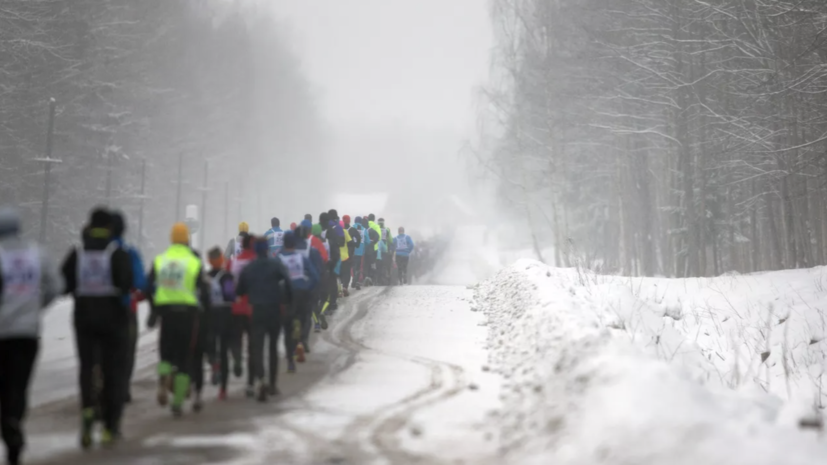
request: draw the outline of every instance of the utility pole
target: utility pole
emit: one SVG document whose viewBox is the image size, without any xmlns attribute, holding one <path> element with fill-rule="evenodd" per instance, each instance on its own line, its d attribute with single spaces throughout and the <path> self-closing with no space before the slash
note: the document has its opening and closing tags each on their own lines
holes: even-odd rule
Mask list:
<svg viewBox="0 0 827 465">
<path fill-rule="evenodd" d="M 52 164 L 61 163 L 61 160 L 53 159 L 51 157 L 53 149 L 53 138 L 56 107 L 56 100 L 52 97 L 49 102 L 49 112 L 45 158 L 37 158 L 34 160 L 44 163 L 44 184 L 41 208 L 40 242 L 45 245 L 47 238 L 48 222 L 48 213 L 50 193 L 50 177 Z"/>
<path fill-rule="evenodd" d="M 177 189 L 175 211 L 175 217 L 174 222 L 182 221 L 181 213 L 180 211 L 181 205 L 181 201 L 183 177 L 183 151 L 179 155 L 178 171 L 177 182 Z"/>
<path fill-rule="evenodd" d="M 204 167 L 204 175 L 203 184 L 201 189 L 202 195 L 200 218 L 201 226 L 200 225 L 201 234 L 200 238 L 202 246 L 202 250 L 206 256 L 207 245 L 206 228 L 207 195 L 208 191 L 208 183 L 209 161 L 205 160 Z"/>
<path fill-rule="evenodd" d="M 139 209 L 138 228 L 138 235 L 137 244 L 139 251 L 142 247 L 143 233 L 143 219 L 144 215 L 145 193 L 146 160 L 145 157 L 142 162 L 141 180 L 140 201 Z"/>
</svg>

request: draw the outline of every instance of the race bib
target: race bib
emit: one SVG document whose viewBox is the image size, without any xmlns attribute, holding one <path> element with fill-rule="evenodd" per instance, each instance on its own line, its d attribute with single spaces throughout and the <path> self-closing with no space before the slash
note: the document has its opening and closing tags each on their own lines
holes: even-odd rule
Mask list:
<svg viewBox="0 0 827 465">
<path fill-rule="evenodd" d="M 182 291 L 186 290 L 185 278 L 186 278 L 187 261 L 183 260 L 165 258 L 161 263 L 157 278 L 159 286 L 168 289 Z"/>
<path fill-rule="evenodd" d="M 0 251 L 0 271 L 3 277 L 3 293 L 8 296 L 15 299 L 26 298 L 33 298 L 39 294 L 41 270 L 37 248 L 31 247 L 25 250 L 5 251 Z"/>
<path fill-rule="evenodd" d="M 237 256 L 241 253 L 243 244 L 243 238 L 239 235 L 235 240 L 235 256 Z"/>
<path fill-rule="evenodd" d="M 284 232 L 280 231 L 274 233 L 271 239 L 271 246 L 274 247 L 283 247 L 284 241 Z"/>
<path fill-rule="evenodd" d="M 78 265 L 78 281 L 76 294 L 80 296 L 100 296 L 115 295 L 116 291 L 113 285 L 111 269 L 112 250 L 110 246 L 106 250 L 100 251 L 78 251 L 77 257 Z"/>
<path fill-rule="evenodd" d="M 291 280 L 293 281 L 301 279 L 305 279 L 304 266 L 302 255 L 293 254 L 291 255 L 280 255 L 280 259 L 287 269 Z"/>
<path fill-rule="evenodd" d="M 407 239 L 405 236 L 398 236 L 397 239 L 397 243 L 396 247 L 398 251 L 404 251 L 408 250 L 408 246 Z"/>
</svg>

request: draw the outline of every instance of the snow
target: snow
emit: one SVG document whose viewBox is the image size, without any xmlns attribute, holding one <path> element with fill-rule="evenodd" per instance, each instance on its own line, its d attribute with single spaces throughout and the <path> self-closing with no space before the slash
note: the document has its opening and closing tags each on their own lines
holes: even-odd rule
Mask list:
<svg viewBox="0 0 827 465">
<path fill-rule="evenodd" d="M 827 454 L 827 447 L 813 431 L 796 427 L 800 419 L 813 416 L 814 395 L 823 398 L 818 384 L 824 368 L 824 343 L 808 344 L 824 333 L 820 308 L 827 302 L 819 269 L 695 280 L 633 279 L 596 275 L 586 270 L 550 268 L 536 261 L 522 260 L 477 287 L 476 305 L 486 316 L 492 370 L 503 377 L 502 408 L 492 419 L 510 463 L 602 464 L 730 464 L 819 463 Z M 761 364 L 761 352 L 771 351 L 765 363 Z"/>
<path fill-rule="evenodd" d="M 364 291 L 368 294 L 352 298 L 348 308 L 334 327 L 330 340 L 320 340 L 312 354 L 340 353 L 329 374 L 306 392 L 283 402 L 284 415 L 260 420 L 254 442 L 259 445 L 233 464 L 261 463 L 276 456 L 291 463 L 326 463 L 347 457 L 349 463 L 379 464 L 408 463 L 414 456 L 430 464 L 432 457 L 462 459 L 469 463 L 497 454 L 497 446 L 485 429 L 488 413 L 498 405 L 498 376 L 482 371 L 488 356 L 484 348 L 487 331 L 480 324 L 482 316 L 470 310 L 471 290 L 456 286 L 419 286 L 390 289 L 378 296 L 379 289 Z M 277 451 L 273 438 L 279 438 Z"/>
</svg>

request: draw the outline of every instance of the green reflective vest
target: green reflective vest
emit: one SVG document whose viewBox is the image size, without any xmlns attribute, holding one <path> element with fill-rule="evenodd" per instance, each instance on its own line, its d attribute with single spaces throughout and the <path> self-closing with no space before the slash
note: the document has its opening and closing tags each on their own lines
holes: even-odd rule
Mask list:
<svg viewBox="0 0 827 465">
<path fill-rule="evenodd" d="M 187 246 L 174 244 L 164 253 L 156 257 L 153 265 L 156 278 L 154 300 L 155 306 L 178 305 L 199 306 L 197 288 L 197 282 L 202 266 L 201 262 Z"/>
</svg>

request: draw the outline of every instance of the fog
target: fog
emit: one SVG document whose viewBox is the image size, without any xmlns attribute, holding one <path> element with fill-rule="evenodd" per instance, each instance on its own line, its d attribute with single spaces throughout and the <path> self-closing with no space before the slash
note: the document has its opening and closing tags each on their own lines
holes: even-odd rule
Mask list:
<svg viewBox="0 0 827 465">
<path fill-rule="evenodd" d="M 396 225 L 425 229 L 453 218 L 437 218 L 449 196 L 470 197 L 463 145 L 475 139 L 476 103 L 487 73 L 491 35 L 486 4 L 471 0 L 451 2 L 226 1 L 136 2 L 125 6 L 106 3 L 94 7 L 58 1 L 9 3 L 9 15 L 0 15 L 0 42 L 5 91 L 0 93 L 2 164 L 0 189 L 4 202 L 21 207 L 26 234 L 61 252 L 77 240 L 90 208 L 102 204 L 127 212 L 130 239 L 153 253 L 166 244 L 170 224 L 185 217 L 188 205 L 200 208 L 200 246 L 227 242 L 241 220 L 250 223 L 253 232 L 265 232 L 272 216 L 287 224 L 335 207 L 352 216 L 368 213 L 367 205 L 336 206 L 336 195 L 387 195 L 384 211 L 373 211 Z M 55 99 L 54 132 L 48 144 L 49 101 Z M 13 47 L 24 40 L 30 47 Z"/>
<path fill-rule="evenodd" d="M 403 221 L 413 228 L 422 228 L 436 220 L 440 202 L 452 194 L 467 195 L 466 159 L 461 156 L 460 147 L 475 136 L 477 90 L 487 78 L 491 34 L 485 2 L 466 0 L 447 2 L 432 0 L 413 2 L 371 0 L 351 2 L 328 0 L 309 2 L 279 0 L 271 4 L 278 17 L 286 23 L 292 47 L 299 57 L 329 131 L 326 155 L 331 162 L 327 176 L 330 193 L 389 193 L 387 209 L 381 213 L 396 225 Z"/>
</svg>

